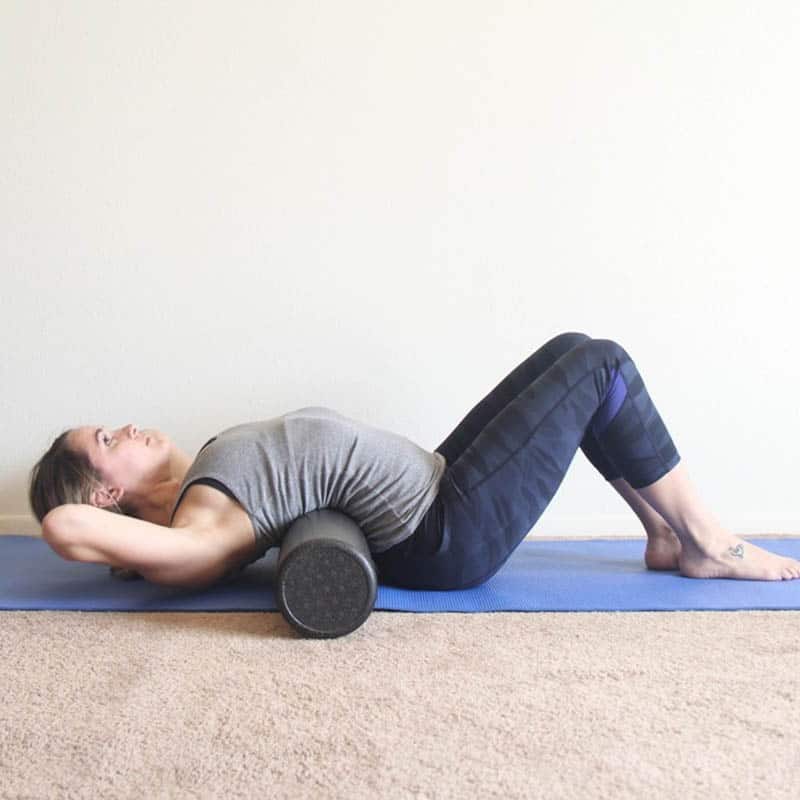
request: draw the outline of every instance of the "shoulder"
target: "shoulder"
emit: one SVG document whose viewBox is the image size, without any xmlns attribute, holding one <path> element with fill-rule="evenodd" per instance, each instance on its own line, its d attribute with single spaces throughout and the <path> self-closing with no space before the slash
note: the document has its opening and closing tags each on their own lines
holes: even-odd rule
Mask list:
<svg viewBox="0 0 800 800">
<path fill-rule="evenodd" d="M 257 541 L 253 520 L 242 505 L 219 489 L 205 484 L 192 484 L 186 491 L 179 507 L 173 518 L 173 525 L 180 516 L 183 525 L 212 538 L 223 547 L 227 560 L 237 563 L 239 559 L 252 556 L 257 551 Z"/>
<path fill-rule="evenodd" d="M 172 518 L 172 527 L 176 527 L 176 522 L 180 519 L 183 525 L 196 528 L 204 528 L 210 525 L 219 525 L 227 513 L 235 506 L 240 505 L 218 488 L 204 483 L 192 483 L 183 492 L 180 502 Z"/>
</svg>

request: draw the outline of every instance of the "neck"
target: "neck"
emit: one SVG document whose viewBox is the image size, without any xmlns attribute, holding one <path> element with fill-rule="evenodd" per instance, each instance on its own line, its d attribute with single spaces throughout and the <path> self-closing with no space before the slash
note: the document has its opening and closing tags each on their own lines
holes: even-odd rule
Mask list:
<svg viewBox="0 0 800 800">
<path fill-rule="evenodd" d="M 176 449 L 170 456 L 170 478 L 160 483 L 150 490 L 145 497 L 139 499 L 139 503 L 135 504 L 137 518 L 163 526 L 169 527 L 171 513 L 174 505 L 178 498 L 178 493 L 193 460 L 187 453 Z"/>
<path fill-rule="evenodd" d="M 177 497 L 178 490 L 182 482 L 181 480 L 172 480 L 159 485 L 136 509 L 136 516 L 143 520 L 167 527 L 169 526 L 171 512 Z"/>
</svg>

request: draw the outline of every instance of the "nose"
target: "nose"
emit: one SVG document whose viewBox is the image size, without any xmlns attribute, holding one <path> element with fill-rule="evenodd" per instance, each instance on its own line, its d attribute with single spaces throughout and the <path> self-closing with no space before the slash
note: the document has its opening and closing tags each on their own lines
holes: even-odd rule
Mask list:
<svg viewBox="0 0 800 800">
<path fill-rule="evenodd" d="M 128 432 L 130 437 L 135 439 L 138 434 L 138 428 L 134 425 L 133 424 L 129 424 L 128 428 Z"/>
</svg>

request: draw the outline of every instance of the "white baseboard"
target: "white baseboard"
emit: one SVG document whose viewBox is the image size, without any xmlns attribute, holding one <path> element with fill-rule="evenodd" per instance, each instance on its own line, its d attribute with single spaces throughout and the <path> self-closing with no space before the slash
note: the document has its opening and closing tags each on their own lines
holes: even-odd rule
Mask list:
<svg viewBox="0 0 800 800">
<path fill-rule="evenodd" d="M 645 530 L 632 512 L 627 514 L 561 515 L 540 519 L 527 538 L 548 537 L 567 537 L 578 536 L 612 538 L 617 537 L 645 537 Z M 742 536 L 761 535 L 800 535 L 800 514 L 746 513 L 733 515 L 716 515 L 717 519 L 733 534 Z"/>
<path fill-rule="evenodd" d="M 0 535 L 28 535 L 41 536 L 41 527 L 34 516 L 30 515 L 0 515 Z"/>
<path fill-rule="evenodd" d="M 549 517 L 538 522 L 526 538 L 530 539 L 545 538 L 615 538 L 644 538 L 645 534 L 641 524 L 632 514 L 596 515 L 564 515 Z M 721 520 L 735 535 L 800 535 L 800 516 L 766 514 L 745 514 Z M 41 536 L 41 527 L 33 515 L 0 515 L 0 535 L 20 535 Z"/>
</svg>

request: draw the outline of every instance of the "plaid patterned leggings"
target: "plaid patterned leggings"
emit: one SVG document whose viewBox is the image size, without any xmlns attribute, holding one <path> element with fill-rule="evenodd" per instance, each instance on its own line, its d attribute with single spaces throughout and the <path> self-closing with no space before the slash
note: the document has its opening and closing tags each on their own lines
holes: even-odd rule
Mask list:
<svg viewBox="0 0 800 800">
<path fill-rule="evenodd" d="M 579 447 L 607 481 L 623 476 L 633 488 L 645 487 L 662 477 L 677 465 L 681 459 L 632 359 L 619 343 L 606 339 L 594 339 L 582 333 L 567 332 L 554 337 L 525 360 L 475 406 L 436 450 L 448 461 L 437 496 L 413 535 L 383 553 L 372 554 L 382 583 L 409 588 L 443 590 L 470 588 L 486 581 L 498 571 L 535 524 L 558 489 Z"/>
</svg>

